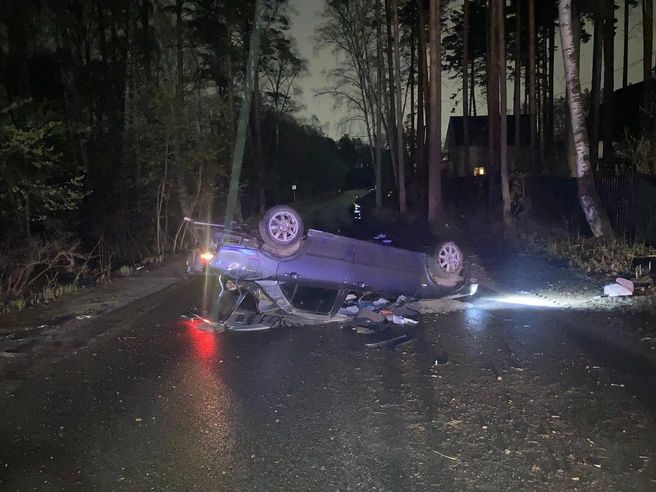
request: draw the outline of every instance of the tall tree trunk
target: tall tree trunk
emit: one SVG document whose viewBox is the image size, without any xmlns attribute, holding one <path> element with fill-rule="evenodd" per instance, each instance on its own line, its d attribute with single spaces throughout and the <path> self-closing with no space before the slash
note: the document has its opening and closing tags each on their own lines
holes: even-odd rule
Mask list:
<svg viewBox="0 0 656 492">
<path fill-rule="evenodd" d="M 396 111 L 397 144 L 399 187 L 399 208 L 402 215 L 407 214 L 406 188 L 405 177 L 404 149 L 403 134 L 403 106 L 401 82 L 401 72 L 399 46 L 400 40 L 399 24 L 397 0 L 391 0 L 391 5 L 393 18 L 394 36 L 394 54 L 395 76 Z"/>
<path fill-rule="evenodd" d="M 608 170 L 614 170 L 614 163 L 613 132 L 614 128 L 613 121 L 614 106 L 613 102 L 614 82 L 614 0 L 605 0 L 604 23 L 604 42 L 603 46 L 604 58 L 604 113 L 603 121 L 604 125 L 603 132 L 603 153 L 604 167 Z"/>
<path fill-rule="evenodd" d="M 653 0 L 643 0 L 643 74 L 644 96 L 645 106 L 647 113 L 643 118 L 643 129 L 649 130 L 650 119 L 655 117 L 653 108 L 654 100 L 652 77 L 653 45 L 653 23 L 654 11 Z M 652 130 L 656 135 L 656 124 L 654 124 Z"/>
<path fill-rule="evenodd" d="M 176 36 L 177 58 L 177 72 L 176 95 L 181 104 L 184 100 L 184 53 L 183 28 L 183 12 L 184 0 L 176 0 L 175 8 L 176 20 Z"/>
<path fill-rule="evenodd" d="M 151 53 L 150 30 L 149 24 L 150 20 L 151 0 L 141 0 L 140 11 L 139 15 L 141 24 L 142 34 L 142 39 L 143 61 L 147 81 L 150 82 L 152 77 L 151 62 Z"/>
<path fill-rule="evenodd" d="M 376 138 L 375 147 L 376 169 L 375 173 L 376 189 L 376 206 L 379 210 L 382 206 L 382 128 L 383 110 L 382 105 L 383 83 L 383 62 L 382 45 L 381 14 L 381 7 L 380 0 L 376 1 L 376 15 L 377 37 L 376 43 L 377 47 L 377 73 L 376 122 Z"/>
<path fill-rule="evenodd" d="M 521 5 L 520 0 L 516 0 L 515 5 L 515 54 L 514 77 L 514 111 L 515 132 L 514 130 L 515 151 L 513 165 L 514 170 L 519 169 L 519 162 L 522 156 L 521 135 Z"/>
<path fill-rule="evenodd" d="M 559 15 L 562 47 L 567 88 L 570 104 L 570 113 L 577 151 L 577 178 L 580 203 L 592 232 L 596 237 L 613 234 L 610 223 L 596 191 L 592 170 L 590 166 L 588 137 L 585 124 L 584 110 L 581 95 L 581 91 L 572 22 L 571 0 L 559 0 Z"/>
<path fill-rule="evenodd" d="M 498 37 L 497 45 L 498 49 L 498 68 L 500 92 L 500 169 L 502 190 L 503 206 L 503 218 L 507 233 L 511 233 L 514 229 L 514 222 L 511 209 L 510 193 L 508 171 L 508 155 L 507 102 L 506 44 L 505 41 L 505 10 L 504 8 L 505 0 L 496 0 L 496 18 Z"/>
<path fill-rule="evenodd" d="M 623 44 L 623 62 L 622 83 L 622 87 L 626 87 L 628 84 L 628 56 L 629 34 L 629 24 L 630 8 L 630 4 L 632 0 L 624 0 L 624 21 Z"/>
<path fill-rule="evenodd" d="M 577 67 L 580 67 L 580 51 L 582 32 L 582 27 L 580 15 L 580 12 L 576 3 L 573 3 L 571 8 L 572 16 L 571 20 L 573 33 L 575 54 L 577 61 Z M 577 153 L 574 139 L 573 128 L 569 116 L 566 117 L 567 135 L 567 151 L 568 165 L 571 172 L 571 176 L 576 176 L 577 163 Z"/>
<path fill-rule="evenodd" d="M 234 150 L 235 122 L 235 99 L 234 76 L 234 67 L 231 53 L 229 49 L 226 58 L 226 75 L 227 81 L 226 86 L 228 121 L 230 144 L 230 154 L 232 158 Z M 230 48 L 232 47 L 232 30 L 230 25 L 227 25 L 227 41 Z"/>
<path fill-rule="evenodd" d="M 394 171 L 397 190 L 399 189 L 399 170 L 396 147 L 396 115 L 394 65 L 393 60 L 393 51 L 392 14 L 390 6 L 390 0 L 385 0 L 387 39 L 386 47 L 388 74 L 389 94 L 388 135 L 388 143 L 390 150 L 390 154 Z"/>
<path fill-rule="evenodd" d="M 410 104 L 410 165 L 412 170 L 416 169 L 416 148 L 417 144 L 415 111 L 416 105 L 415 99 L 416 71 L 416 61 L 417 57 L 416 53 L 417 49 L 416 43 L 417 33 L 416 29 L 417 27 L 415 5 L 412 6 L 412 18 L 410 42 L 410 55 L 409 78 Z"/>
<path fill-rule="evenodd" d="M 598 171 L 599 167 L 598 155 L 600 135 L 601 103 L 601 87 L 602 65 L 603 33 L 603 17 L 601 7 L 597 6 L 593 13 L 594 30 L 593 39 L 593 64 L 592 68 L 591 109 L 592 128 L 591 132 L 590 153 L 591 163 L 592 169 Z"/>
<path fill-rule="evenodd" d="M 429 172 L 429 196 L 428 217 L 429 221 L 434 222 L 442 218 L 443 212 L 441 184 L 442 153 L 441 144 L 441 18 L 441 0 L 430 0 L 429 18 L 430 34 L 430 121 L 429 156 L 428 160 Z"/>
<path fill-rule="evenodd" d="M 496 178 L 497 174 L 500 170 L 499 161 L 500 139 L 499 91 L 500 87 L 499 81 L 498 46 L 498 22 L 496 18 L 496 0 L 490 0 L 488 12 L 488 58 L 487 62 L 488 82 L 488 148 L 489 164 L 486 170 L 489 182 L 488 201 L 489 209 L 492 210 L 497 206 L 500 193 L 497 184 Z"/>
<path fill-rule="evenodd" d="M 469 34 L 470 30 L 469 21 L 469 16 L 470 0 L 464 0 L 463 11 L 463 64 L 462 68 L 463 74 L 463 126 L 464 150 L 462 175 L 464 176 L 470 173 L 470 149 L 469 126 Z"/>
<path fill-rule="evenodd" d="M 477 117 L 477 107 L 475 91 L 476 88 L 475 71 L 473 68 L 470 71 L 470 81 L 471 95 L 470 99 L 471 99 L 472 110 L 471 114 L 475 117 Z"/>
<path fill-rule="evenodd" d="M 546 155 L 547 165 L 553 164 L 554 135 L 554 102 L 555 56 L 556 46 L 555 39 L 556 35 L 555 30 L 555 22 L 550 22 L 548 30 L 549 32 L 549 65 L 548 69 L 547 100 L 546 108 L 547 112 L 546 124 L 545 128 L 546 134 L 545 142 L 546 146 Z"/>
<path fill-rule="evenodd" d="M 419 25 L 418 34 L 419 45 L 418 54 L 418 99 L 417 122 L 417 160 L 420 179 L 420 202 L 427 210 L 428 204 L 428 173 L 425 149 L 426 141 L 425 106 L 426 101 L 427 71 L 425 28 L 425 16 L 423 4 L 423 0 L 417 0 L 418 4 L 418 21 Z"/>
<path fill-rule="evenodd" d="M 541 61 L 538 62 L 538 85 L 537 89 L 538 97 L 539 132 L 540 140 L 539 150 L 540 160 L 540 169 L 544 173 L 545 165 L 546 144 L 548 109 L 548 91 L 547 87 L 548 83 L 548 59 L 547 38 L 543 36 L 541 44 L 541 52 L 544 56 L 539 57 Z"/>
<path fill-rule="evenodd" d="M 535 13 L 535 0 L 528 0 L 529 4 L 529 66 L 528 70 L 529 74 L 529 111 L 530 123 L 531 145 L 531 157 L 533 169 L 535 169 L 538 161 L 538 143 L 537 120 L 536 70 L 536 36 Z"/>
</svg>

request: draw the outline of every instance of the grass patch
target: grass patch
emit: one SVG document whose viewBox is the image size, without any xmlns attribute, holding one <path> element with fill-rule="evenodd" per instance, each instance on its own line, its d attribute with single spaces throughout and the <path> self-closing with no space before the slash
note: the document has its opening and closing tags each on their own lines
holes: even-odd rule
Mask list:
<svg viewBox="0 0 656 492">
<path fill-rule="evenodd" d="M 579 269 L 589 274 L 614 275 L 637 275 L 634 266 L 634 258 L 656 255 L 656 249 L 643 244 L 631 244 L 623 238 L 588 238 L 580 236 L 542 236 L 536 232 L 530 233 L 520 233 L 520 245 L 531 251 L 544 253 L 551 257 L 567 261 L 571 267 Z"/>
</svg>

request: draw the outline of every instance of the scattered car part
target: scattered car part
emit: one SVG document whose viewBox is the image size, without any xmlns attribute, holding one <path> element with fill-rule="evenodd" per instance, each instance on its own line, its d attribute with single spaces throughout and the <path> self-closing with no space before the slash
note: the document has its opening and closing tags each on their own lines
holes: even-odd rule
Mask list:
<svg viewBox="0 0 656 492">
<path fill-rule="evenodd" d="M 396 337 L 378 342 L 364 344 L 368 348 L 379 348 L 385 346 L 392 346 L 397 344 L 395 343 L 406 339 L 408 335 L 403 335 Z"/>
</svg>

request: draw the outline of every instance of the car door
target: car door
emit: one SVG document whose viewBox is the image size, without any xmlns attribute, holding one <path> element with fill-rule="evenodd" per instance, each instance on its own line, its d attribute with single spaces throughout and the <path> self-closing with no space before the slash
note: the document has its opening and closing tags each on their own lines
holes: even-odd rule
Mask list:
<svg viewBox="0 0 656 492">
<path fill-rule="evenodd" d="M 289 282 L 320 287 L 339 289 L 348 288 L 352 286 L 354 252 L 354 240 L 321 231 L 309 230 L 307 235 L 298 254 L 280 261 L 277 271 L 278 282 L 289 283 Z"/>
<path fill-rule="evenodd" d="M 354 262 L 353 281 L 360 289 L 394 295 L 413 295 L 420 290 L 425 279 L 425 255 L 421 253 L 395 248 L 379 244 L 362 241 L 356 241 L 354 245 Z"/>
</svg>

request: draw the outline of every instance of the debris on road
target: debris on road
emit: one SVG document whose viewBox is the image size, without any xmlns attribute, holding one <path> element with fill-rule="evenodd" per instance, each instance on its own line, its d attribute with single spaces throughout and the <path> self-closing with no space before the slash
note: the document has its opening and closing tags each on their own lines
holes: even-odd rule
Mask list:
<svg viewBox="0 0 656 492">
<path fill-rule="evenodd" d="M 452 312 L 463 311 L 474 306 L 470 303 L 452 299 L 443 299 L 439 300 L 429 299 L 423 299 L 405 304 L 408 309 L 415 311 L 420 314 L 446 314 Z"/>
<path fill-rule="evenodd" d="M 378 348 L 386 346 L 395 346 L 397 341 L 398 342 L 407 338 L 407 335 L 403 335 L 389 339 L 377 342 L 364 344 L 368 348 Z"/>
<path fill-rule="evenodd" d="M 355 323 L 359 325 L 363 323 L 366 325 L 372 324 L 380 324 L 385 322 L 386 320 L 385 316 L 378 312 L 370 310 L 367 308 L 361 308 L 358 313 L 355 319 Z"/>
</svg>

